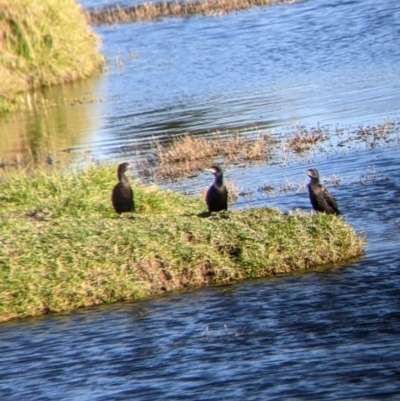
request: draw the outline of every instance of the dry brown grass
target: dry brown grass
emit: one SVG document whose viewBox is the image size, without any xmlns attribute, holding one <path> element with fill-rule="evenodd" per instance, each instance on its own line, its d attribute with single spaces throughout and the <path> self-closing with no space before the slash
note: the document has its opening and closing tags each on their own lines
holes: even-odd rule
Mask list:
<svg viewBox="0 0 400 401">
<path fill-rule="evenodd" d="M 286 150 L 288 149 L 292 150 L 297 153 L 301 153 L 308 150 L 319 142 L 324 140 L 329 136 L 326 130 L 318 125 L 316 128 L 307 129 L 306 127 L 302 126 L 297 126 L 296 131 L 288 136 L 287 141 L 283 142 L 283 146 Z"/>
<path fill-rule="evenodd" d="M 220 148 L 220 137 L 215 141 L 204 138 L 198 138 L 186 135 L 172 142 L 172 145 L 164 145 L 157 141 L 154 144 L 156 151 L 156 155 L 161 166 L 172 163 L 180 163 L 190 161 L 203 160 L 207 158 L 211 158 L 219 154 L 218 153 Z"/>
<path fill-rule="evenodd" d="M 367 143 L 368 147 L 375 148 L 379 142 L 383 142 L 387 143 L 392 140 L 391 135 L 395 129 L 399 127 L 393 122 L 389 121 L 384 121 L 383 123 L 376 126 L 359 126 L 357 130 L 355 135 L 354 140 L 359 141 L 363 141 Z"/>
<path fill-rule="evenodd" d="M 385 145 L 398 140 L 398 136 L 400 131 L 400 123 L 388 120 L 384 120 L 382 123 L 375 126 L 370 126 L 360 125 L 355 129 L 346 129 L 348 130 L 341 129 L 337 131 L 341 137 L 348 136 L 337 144 L 340 147 L 346 146 L 352 143 L 364 143 L 368 149 L 373 149 L 379 146 Z"/>
<path fill-rule="evenodd" d="M 195 174 L 206 166 L 215 162 L 233 164 L 246 163 L 254 161 L 264 161 L 269 159 L 273 140 L 271 136 L 260 131 L 256 137 L 237 133 L 223 135 L 216 131 L 212 136 L 204 138 L 198 138 L 188 134 L 178 138 L 168 143 L 162 143 L 158 141 L 153 141 L 152 145 L 154 157 L 157 160 L 155 169 L 154 159 L 140 162 L 137 169 L 145 176 L 153 176 L 157 178 L 171 178 L 175 179 L 189 176 Z"/>
<path fill-rule="evenodd" d="M 175 17 L 188 17 L 196 15 L 220 15 L 230 13 L 234 11 L 247 9 L 255 7 L 271 6 L 277 4 L 291 4 L 302 0 L 205 0 L 203 1 L 192 1 L 179 3 L 175 1 L 171 1 L 160 3 L 146 3 L 123 9 L 119 7 L 112 9 L 94 11 L 88 13 L 89 23 L 96 24 L 131 23 L 141 21 Z"/>
</svg>

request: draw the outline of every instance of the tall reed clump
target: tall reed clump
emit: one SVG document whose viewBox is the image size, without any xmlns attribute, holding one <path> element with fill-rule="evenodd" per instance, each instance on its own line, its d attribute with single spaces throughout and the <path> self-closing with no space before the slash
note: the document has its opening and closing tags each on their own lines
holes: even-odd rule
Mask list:
<svg viewBox="0 0 400 401">
<path fill-rule="evenodd" d="M 99 166 L 78 172 L 38 172 L 30 176 L 21 172 L 8 176 L 0 182 L 0 320 L 4 321 L 15 318 L 69 310 L 91 305 L 143 298 L 168 291 L 290 272 L 354 258 L 362 254 L 364 241 L 353 229 L 340 218 L 326 215 L 313 216 L 298 211 L 285 215 L 275 209 L 263 208 L 225 212 L 205 218 L 198 217 L 205 208 L 203 200 L 133 183 L 137 212 L 133 215 L 116 216 L 111 206 L 110 199 L 111 188 L 115 183 L 115 166 Z"/>
<path fill-rule="evenodd" d="M 11 109 L 16 106 L 22 106 L 27 99 L 26 92 L 39 87 L 60 84 L 91 76 L 102 68 L 104 61 L 97 47 L 99 43 L 98 39 L 91 30 L 81 7 L 73 0 L 0 0 L 0 113 Z"/>
<path fill-rule="evenodd" d="M 209 137 L 201 138 L 188 134 L 183 135 L 165 143 L 161 143 L 157 141 L 152 141 L 153 156 L 155 156 L 156 164 L 153 157 L 149 160 L 142 161 L 137 164 L 137 168 L 145 175 L 161 179 L 169 178 L 178 179 L 189 175 L 195 173 L 203 168 L 205 164 L 211 165 L 217 159 L 233 164 L 246 163 L 254 161 L 263 161 L 268 160 L 271 156 L 271 150 L 274 143 L 274 139 L 271 135 L 260 132 L 256 135 L 248 135 L 238 132 L 221 135 L 217 130 Z"/>
<path fill-rule="evenodd" d="M 179 1 L 174 1 L 154 2 L 146 2 L 126 8 L 122 8 L 118 6 L 108 9 L 90 12 L 87 16 L 93 24 L 129 23 L 148 20 L 157 20 L 163 18 L 181 17 L 185 18 L 197 15 L 218 15 L 230 13 L 255 7 L 262 7 L 280 4 L 291 4 L 301 0 L 223 0 Z"/>
</svg>

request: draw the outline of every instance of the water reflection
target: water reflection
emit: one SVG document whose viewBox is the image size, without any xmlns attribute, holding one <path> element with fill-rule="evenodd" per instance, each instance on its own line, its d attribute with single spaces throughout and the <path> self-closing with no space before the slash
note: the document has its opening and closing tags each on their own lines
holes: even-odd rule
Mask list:
<svg viewBox="0 0 400 401">
<path fill-rule="evenodd" d="M 320 125 L 378 124 L 385 118 L 399 119 L 400 90 L 399 69 L 400 48 L 397 29 L 400 25 L 399 6 L 396 2 L 370 2 L 363 0 L 345 2 L 333 1 L 323 3 L 310 1 L 287 6 L 257 8 L 220 17 L 198 17 L 186 19 L 173 19 L 135 24 L 97 27 L 108 62 L 108 70 L 101 78 L 48 92 L 49 100 L 57 98 L 57 90 L 63 91 L 62 97 L 82 99 L 85 95 L 104 101 L 72 106 L 68 104 L 43 112 L 15 116 L 0 121 L 1 146 L 0 157 L 4 160 L 14 159 L 16 153 L 47 153 L 51 146 L 54 153 L 70 148 L 74 154 L 89 150 L 96 159 L 114 160 L 138 155 L 137 144 L 145 147 L 153 137 L 163 138 L 187 132 L 200 135 L 218 130 L 247 130 L 276 128 L 276 131 L 299 122 L 310 127 Z M 34 151 L 29 140 L 31 136 L 47 138 L 36 143 Z M 93 7 L 93 0 L 82 4 Z M 20 134 L 13 140 L 15 130 Z"/>
<path fill-rule="evenodd" d="M 89 142 L 92 134 L 98 127 L 103 105 L 102 99 L 93 97 L 94 88 L 99 88 L 104 78 L 98 77 L 74 84 L 44 89 L 36 95 L 36 104 L 32 104 L 30 110 L 24 113 L 16 113 L 0 119 L 0 132 L 5 133 L 0 136 L 0 162 L 13 165 L 29 165 L 34 167 L 47 164 L 50 156 L 54 163 L 61 164 L 71 161 L 70 150 L 78 148 L 81 144 Z"/>
</svg>

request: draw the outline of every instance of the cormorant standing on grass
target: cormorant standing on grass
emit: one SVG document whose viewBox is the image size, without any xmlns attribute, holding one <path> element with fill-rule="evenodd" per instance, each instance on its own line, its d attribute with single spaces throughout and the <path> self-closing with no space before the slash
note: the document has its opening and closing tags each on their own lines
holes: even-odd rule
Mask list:
<svg viewBox="0 0 400 401">
<path fill-rule="evenodd" d="M 133 191 L 127 178 L 125 172 L 131 167 L 131 163 L 123 163 L 118 166 L 118 177 L 119 181 L 113 189 L 112 194 L 111 200 L 116 213 L 120 214 L 124 212 L 133 212 L 134 208 Z"/>
<path fill-rule="evenodd" d="M 205 170 L 213 173 L 215 177 L 214 183 L 210 186 L 206 194 L 206 198 L 205 198 L 209 213 L 210 212 L 217 212 L 228 209 L 228 193 L 227 189 L 223 183 L 223 176 L 222 169 L 218 166 L 213 166 L 209 169 Z"/>
<path fill-rule="evenodd" d="M 311 204 L 315 211 L 319 212 L 323 212 L 327 214 L 334 214 L 339 215 L 340 213 L 335 199 L 331 193 L 319 182 L 319 172 L 315 169 L 310 169 L 305 172 L 310 178 L 310 181 L 308 185 L 309 195 L 310 200 Z"/>
</svg>

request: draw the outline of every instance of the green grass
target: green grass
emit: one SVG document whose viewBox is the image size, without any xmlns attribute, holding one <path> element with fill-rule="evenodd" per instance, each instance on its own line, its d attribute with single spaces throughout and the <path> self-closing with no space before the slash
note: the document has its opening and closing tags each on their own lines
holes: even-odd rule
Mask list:
<svg viewBox="0 0 400 401">
<path fill-rule="evenodd" d="M 71 310 L 91 305 L 143 298 L 169 291 L 277 274 L 312 268 L 330 262 L 335 263 L 362 255 L 364 242 L 340 217 L 322 215 L 314 216 L 298 212 L 285 215 L 275 209 L 262 208 L 217 214 L 205 219 L 196 216 L 205 210 L 204 199 L 194 199 L 153 187 L 134 185 L 137 213 L 120 217 L 115 214 L 110 203 L 111 189 L 116 181 L 115 166 L 102 165 L 77 172 L 40 171 L 30 175 L 23 173 L 10 174 L 0 182 L 0 320 Z"/>
<path fill-rule="evenodd" d="M 70 82 L 90 76 L 101 69 L 104 63 L 103 57 L 97 49 L 98 39 L 91 30 L 81 7 L 73 0 L 0 0 L 0 113 L 9 111 L 17 107 L 21 107 L 27 102 L 32 102 L 33 96 L 27 96 L 27 92 L 40 87 Z"/>
</svg>

